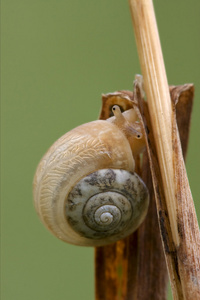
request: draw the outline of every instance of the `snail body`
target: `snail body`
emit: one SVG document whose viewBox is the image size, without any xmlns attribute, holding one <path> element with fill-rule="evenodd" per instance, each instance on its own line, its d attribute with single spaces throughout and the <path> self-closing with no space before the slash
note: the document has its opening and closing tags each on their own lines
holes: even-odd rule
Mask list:
<svg viewBox="0 0 200 300">
<path fill-rule="evenodd" d="M 108 244 L 127 236 L 137 228 L 143 220 L 146 214 L 148 205 L 148 192 L 144 184 L 137 174 L 134 173 L 135 163 L 133 156 L 133 152 L 125 132 L 117 126 L 116 122 L 99 120 L 84 124 L 72 130 L 64 135 L 53 144 L 39 163 L 34 179 L 34 201 L 36 209 L 42 221 L 51 232 L 63 241 L 77 245 L 88 246 L 99 246 Z M 128 128 L 128 137 L 131 130 L 133 135 L 138 135 L 138 131 L 134 132 L 134 128 Z M 129 122 L 125 125 L 130 127 Z"/>
</svg>

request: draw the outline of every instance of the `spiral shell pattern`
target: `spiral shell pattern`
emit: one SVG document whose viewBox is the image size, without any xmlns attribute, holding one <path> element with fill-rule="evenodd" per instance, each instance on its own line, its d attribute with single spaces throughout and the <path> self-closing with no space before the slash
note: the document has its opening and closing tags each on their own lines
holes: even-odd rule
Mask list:
<svg viewBox="0 0 200 300">
<path fill-rule="evenodd" d="M 63 241 L 76 245 L 87 246 L 99 246 L 111 243 L 128 235 L 136 229 L 142 221 L 146 213 L 148 204 L 148 193 L 144 184 L 138 176 L 134 173 L 135 163 L 130 145 L 125 135 L 118 127 L 111 123 L 106 121 L 99 120 L 84 124 L 70 131 L 57 140 L 49 149 L 40 161 L 35 174 L 33 186 L 34 204 L 40 219 L 50 232 Z"/>
<path fill-rule="evenodd" d="M 98 240 L 101 245 L 107 244 L 123 238 L 135 230 L 142 222 L 146 214 L 149 202 L 147 189 L 145 185 L 138 175 L 124 170 L 110 169 L 102 169 L 90 174 L 78 182 L 66 199 L 66 218 L 72 228 L 81 236 Z"/>
</svg>

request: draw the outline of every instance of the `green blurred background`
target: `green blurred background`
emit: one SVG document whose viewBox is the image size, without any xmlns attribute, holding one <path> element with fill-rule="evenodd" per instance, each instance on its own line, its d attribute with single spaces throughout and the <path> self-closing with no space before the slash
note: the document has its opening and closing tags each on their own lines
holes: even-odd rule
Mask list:
<svg viewBox="0 0 200 300">
<path fill-rule="evenodd" d="M 32 194 L 32 181 L 36 167 L 43 154 L 56 139 L 74 127 L 97 118 L 100 108 L 102 93 L 111 92 L 121 89 L 132 89 L 133 76 L 140 70 L 129 10 L 128 1 L 104 0 L 99 1 L 37 0 L 2 0 L 2 88 L 1 117 L 2 159 L 1 194 L 2 192 L 1 217 L 2 240 L 1 247 L 2 265 L 1 292 L 2 300 L 19 300 L 94 299 L 94 253 L 92 248 L 83 248 L 66 244 L 53 237 L 41 224 L 33 207 Z M 200 215 L 199 192 L 200 142 L 199 134 L 200 84 L 200 1 L 161 1 L 155 0 L 154 2 L 166 66 L 169 84 L 195 83 L 196 92 L 191 131 L 190 143 L 187 161 L 187 170 L 198 216 Z"/>
</svg>

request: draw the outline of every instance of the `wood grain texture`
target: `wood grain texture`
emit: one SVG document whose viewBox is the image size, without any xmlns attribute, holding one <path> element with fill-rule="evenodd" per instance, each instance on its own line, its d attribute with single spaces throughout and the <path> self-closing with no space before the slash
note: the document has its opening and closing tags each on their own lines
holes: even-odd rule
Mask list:
<svg viewBox="0 0 200 300">
<path fill-rule="evenodd" d="M 145 128 L 148 129 L 148 146 L 147 146 L 150 162 L 158 215 L 160 228 L 171 284 L 174 299 L 200 299 L 200 238 L 198 224 L 192 197 L 188 182 L 183 157 L 183 153 L 186 156 L 193 99 L 194 89 L 192 85 L 185 85 L 183 86 L 173 87 L 172 100 L 173 111 L 172 126 L 173 160 L 175 191 L 177 208 L 177 225 L 180 242 L 179 247 L 174 243 L 171 226 L 169 218 L 169 212 L 167 208 L 162 180 L 159 163 L 157 157 L 157 152 L 149 115 L 147 106 L 143 102 L 139 100 L 140 111 L 143 119 Z M 187 128 L 186 133 L 180 126 Z M 177 112 L 175 105 L 177 102 Z M 182 152 L 181 145 L 184 147 Z M 138 99 L 142 98 L 138 96 Z"/>
<path fill-rule="evenodd" d="M 179 252 L 173 241 L 165 197 L 163 191 L 163 187 L 158 162 L 153 134 L 147 106 L 143 100 L 137 85 L 134 90 L 134 94 L 126 91 L 125 93 L 129 95 L 129 99 L 134 104 L 139 99 L 140 112 L 147 134 L 148 149 L 151 167 L 150 171 L 147 157 L 144 153 L 142 170 L 140 172 L 140 160 L 136 160 L 137 171 L 142 177 L 149 189 L 151 201 L 146 219 L 137 231 L 127 238 L 114 244 L 95 249 L 95 257 L 96 265 L 95 269 L 96 285 L 96 300 L 110 299 L 125 300 L 140 300 L 148 299 L 163 300 L 167 299 L 167 285 L 168 279 L 165 258 L 166 258 L 168 269 L 172 282 L 172 287 L 176 292 L 175 299 L 184 299 L 183 291 L 181 281 L 182 272 L 180 268 L 184 268 L 184 272 L 191 275 L 194 281 L 198 278 L 198 269 L 194 257 L 194 253 L 189 255 L 191 261 L 187 261 L 188 269 L 185 265 L 185 260 L 179 260 Z M 190 124 L 194 92 L 194 88 L 192 84 L 177 86 L 170 86 L 169 89 L 171 95 L 172 103 L 176 104 L 176 116 L 184 157 L 185 158 L 187 150 Z M 193 235 L 193 229 L 191 226 L 187 234 Z M 194 235 L 193 242 L 198 242 L 198 236 Z M 199 245 L 197 244 L 194 248 L 197 255 Z M 191 225 L 194 226 L 192 221 L 194 216 L 192 211 Z M 152 185 L 152 175 L 153 173 L 154 183 Z M 193 299 L 198 299 L 196 294 Z M 109 96 L 107 106 L 109 108 Z M 200 257 L 195 255 L 197 259 Z M 186 239 L 185 235 L 182 236 Z"/>
</svg>

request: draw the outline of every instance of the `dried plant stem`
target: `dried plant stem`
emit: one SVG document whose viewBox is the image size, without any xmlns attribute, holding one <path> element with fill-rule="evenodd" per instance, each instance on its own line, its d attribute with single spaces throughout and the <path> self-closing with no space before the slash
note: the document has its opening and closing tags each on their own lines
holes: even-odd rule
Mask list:
<svg viewBox="0 0 200 300">
<path fill-rule="evenodd" d="M 157 156 L 154 157 L 155 151 L 151 152 L 151 146 L 149 145 L 149 153 L 151 164 L 153 180 L 160 226 L 164 248 L 174 299 L 185 299 L 189 300 L 200 299 L 200 238 L 197 220 L 183 160 L 181 146 L 176 121 L 175 105 L 171 102 L 162 54 L 152 0 L 129 0 L 136 40 L 142 72 L 144 79 L 144 87 L 148 101 L 148 107 L 153 133 L 151 145 L 154 139 Z M 156 161 L 158 157 L 158 166 Z"/>
<path fill-rule="evenodd" d="M 150 0 L 130 0 L 130 4 L 138 51 L 144 82 L 144 88 L 148 99 L 149 111 L 151 119 L 154 135 L 156 142 L 159 163 L 162 170 L 162 176 L 166 199 L 170 216 L 170 225 L 171 223 L 173 237 L 176 245 L 179 245 L 179 239 L 176 221 L 177 218 L 176 213 L 176 207 L 174 190 L 173 171 L 173 158 L 171 137 L 172 131 L 172 111 L 171 102 L 164 64 L 155 17 L 152 1 Z"/>
</svg>

